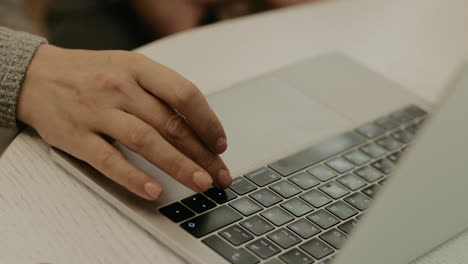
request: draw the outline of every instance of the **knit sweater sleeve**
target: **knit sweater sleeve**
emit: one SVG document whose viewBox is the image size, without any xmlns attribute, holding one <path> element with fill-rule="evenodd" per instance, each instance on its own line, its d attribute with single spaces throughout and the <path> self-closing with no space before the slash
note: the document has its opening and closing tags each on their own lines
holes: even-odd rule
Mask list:
<svg viewBox="0 0 468 264">
<path fill-rule="evenodd" d="M 28 67 L 33 56 L 36 50 L 41 44 L 46 43 L 46 39 L 23 32 L 14 31 L 0 26 L 0 127 L 16 127 L 16 110 L 19 92 Z"/>
</svg>

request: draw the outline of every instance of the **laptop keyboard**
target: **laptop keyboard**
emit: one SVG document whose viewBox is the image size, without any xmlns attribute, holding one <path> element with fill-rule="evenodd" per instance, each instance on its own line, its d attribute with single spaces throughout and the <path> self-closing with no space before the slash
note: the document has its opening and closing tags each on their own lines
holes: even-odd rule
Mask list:
<svg viewBox="0 0 468 264">
<path fill-rule="evenodd" d="M 426 116 L 426 112 L 416 106 L 412 105 L 373 122 L 363 125 L 355 130 L 325 141 L 293 155 L 235 178 L 229 189 L 219 190 L 212 188 L 204 193 L 198 193 L 175 203 L 162 207 L 159 211 L 207 246 L 232 263 L 252 264 L 257 263 L 331 263 L 338 252 L 343 246 L 352 230 L 359 225 L 362 216 L 371 204 L 375 195 L 395 168 L 396 164 L 417 131 Z"/>
</svg>

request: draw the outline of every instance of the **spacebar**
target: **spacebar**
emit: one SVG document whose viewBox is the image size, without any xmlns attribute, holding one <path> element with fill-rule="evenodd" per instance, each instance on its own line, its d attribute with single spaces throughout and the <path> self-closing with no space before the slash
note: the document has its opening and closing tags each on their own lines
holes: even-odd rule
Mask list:
<svg viewBox="0 0 468 264">
<path fill-rule="evenodd" d="M 181 224 L 181 227 L 194 236 L 198 238 L 210 233 L 234 222 L 242 219 L 241 215 L 228 206 L 222 206 L 196 217 Z"/>
<path fill-rule="evenodd" d="M 320 143 L 305 150 L 280 160 L 269 165 L 269 167 L 276 171 L 282 175 L 285 176 L 305 168 L 314 164 L 360 144 L 364 143 L 366 140 L 354 132 L 349 132 Z"/>
</svg>

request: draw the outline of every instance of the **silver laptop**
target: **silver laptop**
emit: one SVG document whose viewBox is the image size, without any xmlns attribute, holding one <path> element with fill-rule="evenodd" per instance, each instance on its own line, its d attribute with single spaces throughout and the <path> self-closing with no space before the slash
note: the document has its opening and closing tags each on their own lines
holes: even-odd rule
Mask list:
<svg viewBox="0 0 468 264">
<path fill-rule="evenodd" d="M 165 188 L 164 195 L 156 202 L 144 201 L 109 180 L 87 165 L 57 150 L 51 150 L 54 160 L 159 240 L 191 263 L 393 263 L 409 263 L 468 227 L 468 212 L 457 206 L 468 202 L 468 179 L 464 165 L 468 156 L 468 144 L 465 138 L 468 133 L 468 123 L 462 118 L 467 110 L 468 92 L 468 69 L 442 105 L 428 117 L 430 105 L 393 82 L 344 55 L 333 53 L 315 57 L 233 86 L 206 96 L 225 127 L 231 145 L 223 157 L 235 178 L 230 188 L 225 190 L 211 189 L 204 193 L 194 193 L 136 154 L 116 144 L 128 159 L 161 182 Z"/>
</svg>

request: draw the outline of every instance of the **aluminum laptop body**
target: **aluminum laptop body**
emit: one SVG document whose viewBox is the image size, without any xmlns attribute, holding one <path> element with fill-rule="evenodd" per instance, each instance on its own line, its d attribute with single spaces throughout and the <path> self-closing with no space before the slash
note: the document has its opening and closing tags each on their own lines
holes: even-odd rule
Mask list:
<svg viewBox="0 0 468 264">
<path fill-rule="evenodd" d="M 397 84 L 376 73 L 343 54 L 332 53 L 305 60 L 251 80 L 246 81 L 207 96 L 209 102 L 222 121 L 228 134 L 229 150 L 223 156 L 236 181 L 260 168 L 264 168 L 279 176 L 278 182 L 286 181 L 297 172 L 281 172 L 281 166 L 288 166 L 288 157 L 308 153 L 325 142 L 337 142 L 341 144 L 350 144 L 346 135 L 357 135 L 355 130 L 412 106 L 416 106 L 423 111 L 429 111 L 430 105 Z M 468 179 L 462 176 L 462 158 L 467 156 L 465 144 L 461 136 L 468 128 L 460 118 L 467 89 L 457 88 L 418 139 L 415 146 L 405 150 L 405 158 L 400 170 L 387 181 L 382 196 L 369 214 L 362 217 L 363 212 L 351 206 L 345 196 L 335 199 L 355 212 L 351 219 L 364 222 L 346 246 L 340 263 L 407 263 L 468 227 L 468 214 L 453 206 L 453 201 L 468 201 L 468 196 L 461 192 Z M 331 254 L 317 259 L 302 247 L 309 239 L 301 239 L 293 246 L 283 248 L 274 242 L 269 234 L 283 228 L 292 234 L 292 229 L 271 224 L 272 230 L 251 240 L 266 239 L 277 252 L 267 258 L 255 250 L 258 246 L 251 242 L 238 246 L 227 243 L 220 231 L 249 219 L 232 205 L 242 198 L 254 199 L 253 195 L 242 195 L 231 191 L 235 197 L 230 203 L 218 204 L 201 214 L 208 214 L 223 208 L 235 213 L 239 220 L 217 228 L 208 234 L 195 235 L 186 230 L 194 224 L 185 219 L 176 223 L 159 210 L 193 196 L 194 192 L 181 185 L 139 156 L 116 143 L 128 159 L 164 184 L 164 194 L 157 202 L 148 202 L 136 197 L 82 162 L 54 149 L 50 152 L 55 161 L 152 235 L 191 263 L 266 263 L 271 260 L 284 264 L 288 251 L 295 249 L 315 263 L 335 258 L 338 250 L 318 236 L 327 232 L 326 228 L 314 238 L 334 250 Z M 338 180 L 333 178 L 322 182 L 314 178 L 319 183 L 315 188 L 321 194 L 326 193 L 330 182 L 348 192 Z M 353 136 L 361 145 L 353 145 L 359 152 L 373 140 L 364 136 Z M 219 254 L 208 238 L 221 242 L 230 252 Z M 299 160 L 304 170 L 311 166 L 331 166 L 326 159 L 313 161 L 319 165 L 302 164 L 305 160 Z M 383 185 L 383 178 L 374 183 L 363 181 L 362 191 L 376 185 Z M 331 212 L 329 207 L 315 208 L 308 204 L 313 212 Z M 268 207 L 252 215 L 263 219 Z M 295 186 L 298 191 L 297 197 L 310 191 Z M 255 189 L 269 188 L 267 192 L 274 192 L 273 184 Z M 251 256 L 247 262 L 239 261 L 243 254 Z M 291 223 L 299 219 L 310 220 L 309 216 L 294 217 Z M 325 155 L 321 150 L 310 152 L 315 155 Z M 432 226 L 438 226 L 436 232 L 428 232 Z M 443 215 L 458 216 L 449 219 Z M 397 253 L 388 247 L 397 248 Z M 331 227 L 343 234 L 337 227 Z M 330 189 L 332 197 L 335 189 Z"/>
</svg>

